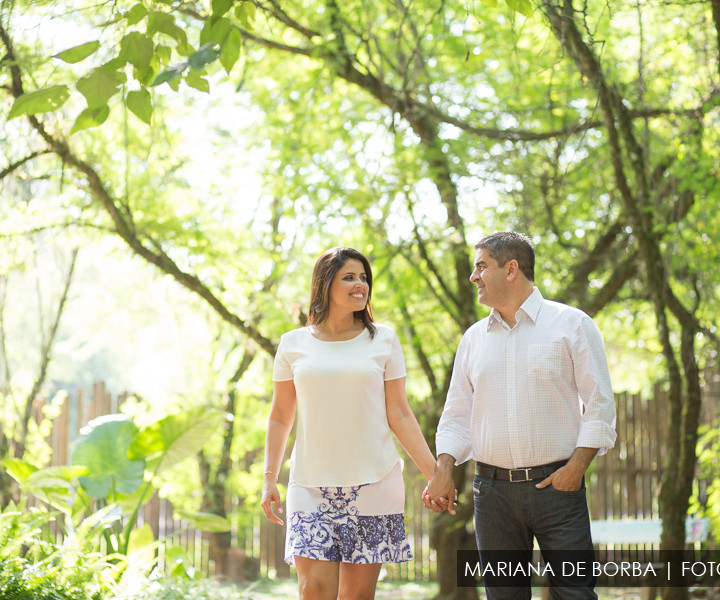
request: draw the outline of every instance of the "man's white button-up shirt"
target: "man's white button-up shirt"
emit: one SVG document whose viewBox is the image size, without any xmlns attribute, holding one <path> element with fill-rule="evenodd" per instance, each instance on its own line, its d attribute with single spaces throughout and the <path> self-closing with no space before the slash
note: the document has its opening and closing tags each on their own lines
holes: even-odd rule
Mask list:
<svg viewBox="0 0 720 600">
<path fill-rule="evenodd" d="M 531 467 L 569 458 L 576 447 L 598 448 L 601 455 L 615 444 L 616 409 L 601 334 L 590 317 L 578 309 L 544 299 L 535 287 L 516 314 L 516 325 L 511 329 L 496 310 L 467 330 L 458 347 L 449 392 L 436 435 L 437 452 L 451 454 L 458 464 L 470 459 L 505 468 Z"/>
</svg>

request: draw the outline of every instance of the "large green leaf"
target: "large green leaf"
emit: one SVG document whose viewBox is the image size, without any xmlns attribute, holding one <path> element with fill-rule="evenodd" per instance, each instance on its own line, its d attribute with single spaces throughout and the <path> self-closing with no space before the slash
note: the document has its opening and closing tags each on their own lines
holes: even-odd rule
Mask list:
<svg viewBox="0 0 720 600">
<path fill-rule="evenodd" d="M 129 25 L 133 25 L 139 22 L 147 13 L 147 8 L 145 8 L 141 2 L 135 5 L 124 14 L 124 17 Z"/>
<path fill-rule="evenodd" d="M 70 94 L 68 88 L 64 85 L 57 85 L 23 94 L 16 98 L 8 114 L 8 120 L 23 115 L 32 115 L 54 111 L 66 102 Z"/>
<path fill-rule="evenodd" d="M 30 475 L 38 470 L 38 468 L 31 464 L 20 459 L 10 458 L 4 458 L 0 463 L 5 469 L 17 482 L 22 484 Z"/>
<path fill-rule="evenodd" d="M 4 459 L 2 464 L 10 475 L 19 482 L 23 490 L 45 501 L 52 506 L 68 514 L 72 512 L 72 507 L 77 495 L 76 489 L 72 481 L 88 472 L 87 468 L 80 466 L 53 466 L 39 469 L 28 463 L 19 459 Z"/>
<path fill-rule="evenodd" d="M 161 472 L 187 458 L 194 455 L 206 445 L 211 436 L 217 432 L 223 424 L 226 416 L 224 412 L 214 409 L 199 408 L 168 416 L 150 426 L 139 433 L 130 446 L 129 457 L 148 460 L 148 468 L 156 468 Z"/>
<path fill-rule="evenodd" d="M 29 485 L 39 488 L 50 483 L 56 486 L 58 482 L 70 482 L 89 473 L 88 467 L 82 466 L 76 466 L 60 465 L 58 466 L 51 466 L 39 469 L 30 474 L 25 481 Z"/>
<path fill-rule="evenodd" d="M 131 32 L 122 39 L 120 57 L 141 70 L 149 68 L 153 55 L 153 41 L 145 35 L 139 32 Z"/>
<path fill-rule="evenodd" d="M 89 107 L 83 110 L 78 116 L 71 130 L 71 134 L 78 131 L 101 125 L 106 120 L 109 115 L 110 110 L 108 105 L 102 105 L 98 107 Z"/>
<path fill-rule="evenodd" d="M 210 86 L 208 80 L 200 76 L 197 71 L 190 70 L 185 77 L 185 81 L 187 85 L 193 88 L 203 92 L 210 92 Z"/>
<path fill-rule="evenodd" d="M 153 531 L 151 527 L 147 522 L 142 527 L 136 528 L 130 532 L 128 548 L 128 555 L 141 552 L 153 551 L 156 544 Z"/>
<path fill-rule="evenodd" d="M 122 494 L 132 494 L 142 484 L 146 463 L 140 458 L 131 459 L 127 456 L 130 444 L 137 434 L 138 430 L 134 423 L 125 415 L 108 415 L 93 420 L 80 431 L 80 435 L 74 443 L 71 461 L 73 465 L 83 465 L 89 468 L 89 474 L 79 479 L 87 494 L 94 498 L 109 498 L 113 489 Z"/>
<path fill-rule="evenodd" d="M 147 32 L 149 36 L 153 36 L 157 32 L 163 33 L 175 39 L 179 45 L 183 46 L 187 44 L 187 36 L 186 32 L 175 24 L 175 18 L 173 15 L 159 11 L 151 11 L 148 15 L 148 23 Z"/>
<path fill-rule="evenodd" d="M 219 55 L 219 50 L 214 47 L 216 43 L 212 42 L 208 42 L 199 48 L 197 51 L 189 56 L 188 63 L 193 70 L 202 70 L 208 64 L 212 63 Z"/>
<path fill-rule="evenodd" d="M 251 2 L 242 2 L 236 6 L 234 11 L 236 17 L 246 29 L 252 30 L 253 26 L 252 23 L 256 14 L 256 6 Z"/>
<path fill-rule="evenodd" d="M 214 42 L 221 45 L 225 40 L 231 30 L 232 24 L 228 19 L 222 18 L 212 18 L 207 20 L 200 34 L 200 43 L 203 44 Z"/>
<path fill-rule="evenodd" d="M 79 80 L 77 84 L 77 88 L 85 97 L 89 108 L 97 108 L 107 104 L 108 100 L 119 91 L 120 87 L 126 81 L 126 77 L 123 72 L 100 68 L 95 70 L 89 75 Z"/>
<path fill-rule="evenodd" d="M 211 4 L 212 12 L 214 16 L 221 16 L 227 12 L 232 6 L 235 0 L 212 0 Z"/>
<path fill-rule="evenodd" d="M 175 514 L 188 522 L 188 524 L 197 529 L 207 532 L 226 532 L 231 530 L 232 526 L 228 519 L 215 514 L 202 512 L 194 513 L 189 513 L 176 509 Z"/>
<path fill-rule="evenodd" d="M 100 41 L 94 41 L 86 43 L 68 49 L 53 56 L 70 64 L 72 64 L 79 62 L 96 52 L 100 45 Z"/>
<path fill-rule="evenodd" d="M 178 546 L 166 547 L 165 555 L 166 571 L 173 577 L 189 578 L 191 579 L 195 577 L 195 570 L 193 566 L 192 561 L 187 554 L 184 549 Z"/>
<path fill-rule="evenodd" d="M 170 67 L 161 72 L 151 83 L 151 87 L 155 87 L 164 83 L 172 84 L 173 81 L 177 80 L 188 66 L 188 62 L 184 62 Z"/>
<path fill-rule="evenodd" d="M 148 125 L 151 125 L 152 111 L 152 105 L 150 93 L 144 89 L 127 92 L 126 104 L 129 110 Z"/>
<path fill-rule="evenodd" d="M 513 10 L 527 17 L 533 17 L 533 6 L 530 0 L 507 0 L 508 6 Z"/>
<path fill-rule="evenodd" d="M 232 29 L 222 45 L 220 56 L 220 62 L 227 73 L 229 73 L 239 58 L 242 42 L 242 36 L 237 29 Z"/>
</svg>

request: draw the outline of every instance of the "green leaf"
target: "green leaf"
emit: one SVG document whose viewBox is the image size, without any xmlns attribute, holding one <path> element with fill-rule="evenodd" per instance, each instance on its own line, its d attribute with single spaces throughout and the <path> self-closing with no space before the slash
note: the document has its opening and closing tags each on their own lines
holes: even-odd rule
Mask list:
<svg viewBox="0 0 720 600">
<path fill-rule="evenodd" d="M 158 61 L 162 65 L 169 63 L 172 53 L 172 49 L 169 47 L 161 44 L 157 44 L 155 50 L 155 56 Z"/>
<path fill-rule="evenodd" d="M 128 548 L 128 555 L 145 550 L 151 549 L 155 541 L 153 531 L 149 524 L 147 522 L 141 527 L 134 529 L 130 532 Z"/>
<path fill-rule="evenodd" d="M 187 44 L 187 36 L 184 30 L 176 25 L 174 16 L 160 11 L 151 11 L 148 16 L 148 21 L 147 32 L 148 36 L 152 36 L 157 32 L 163 33 L 175 39 L 181 45 Z"/>
<path fill-rule="evenodd" d="M 11 476 L 19 483 L 23 483 L 30 475 L 38 470 L 38 468 L 31 464 L 20 459 L 10 458 L 4 458 L 0 463 Z"/>
<path fill-rule="evenodd" d="M 214 49 L 215 44 L 211 42 L 200 47 L 197 51 L 190 55 L 188 62 L 191 68 L 197 70 L 202 70 L 208 64 L 212 63 L 219 56 L 219 52 L 215 47 Z"/>
<path fill-rule="evenodd" d="M 202 92 L 210 92 L 210 87 L 209 82 L 204 78 L 199 75 L 196 71 L 190 70 L 185 77 L 185 81 L 187 85 Z"/>
<path fill-rule="evenodd" d="M 40 469 L 34 472 L 28 477 L 26 481 L 34 486 L 41 487 L 48 481 L 51 481 L 54 486 L 58 485 L 58 481 L 69 482 L 89 473 L 88 469 L 84 466 L 78 466 L 60 465 L 58 466 L 51 466 Z"/>
<path fill-rule="evenodd" d="M 231 29 L 232 25 L 228 19 L 222 18 L 210 18 L 205 24 L 201 32 L 200 39 L 200 43 L 203 45 L 212 42 L 214 42 L 220 45 L 225 41 Z"/>
<path fill-rule="evenodd" d="M 100 68 L 95 70 L 89 75 L 79 80 L 76 87 L 83 95 L 86 99 L 89 108 L 94 108 L 99 107 L 107 104 L 108 100 L 119 91 L 120 87 L 126 80 L 124 73 Z"/>
<path fill-rule="evenodd" d="M 157 422 L 140 432 L 132 442 L 129 453 L 129 458 L 154 460 L 160 472 L 195 454 L 206 445 L 211 436 L 221 428 L 225 419 L 225 413 L 214 409 L 198 408 L 166 417 Z"/>
<path fill-rule="evenodd" d="M 155 70 L 150 66 L 145 69 L 139 69 L 136 67 L 133 68 L 133 74 L 135 79 L 144 86 L 150 85 L 154 78 Z"/>
<path fill-rule="evenodd" d="M 242 42 L 242 35 L 238 30 L 233 28 L 222 46 L 220 56 L 220 62 L 224 69 L 229 73 L 239 58 Z"/>
<path fill-rule="evenodd" d="M 152 111 L 153 111 L 150 93 L 145 89 L 139 89 L 141 90 L 127 92 L 126 104 L 129 110 L 145 123 L 149 125 L 151 124 Z"/>
<path fill-rule="evenodd" d="M 138 23 L 148 12 L 144 5 L 142 3 L 138 3 L 125 13 L 124 17 L 129 25 L 134 25 Z"/>
<path fill-rule="evenodd" d="M 166 548 L 165 557 L 166 568 L 171 577 L 192 578 L 195 576 L 195 570 L 189 557 L 183 548 L 176 546 L 171 546 Z"/>
<path fill-rule="evenodd" d="M 509 7 L 513 10 L 527 17 L 532 17 L 534 13 L 532 4 L 530 0 L 506 0 Z"/>
<path fill-rule="evenodd" d="M 212 0 L 211 6 L 212 8 L 212 14 L 215 16 L 223 16 L 232 6 L 235 0 Z"/>
<path fill-rule="evenodd" d="M 64 104 L 69 97 L 70 93 L 66 86 L 62 85 L 56 85 L 50 87 L 23 94 L 16 98 L 8 114 L 8 120 L 22 115 L 32 115 L 54 111 Z"/>
<path fill-rule="evenodd" d="M 53 56 L 65 62 L 72 64 L 79 62 L 96 52 L 100 45 L 100 41 L 94 41 L 70 48 Z"/>
<path fill-rule="evenodd" d="M 92 498 L 109 498 L 113 489 L 122 494 L 132 494 L 142 484 L 145 468 L 145 461 L 141 459 L 131 459 L 127 456 L 130 444 L 137 434 L 138 430 L 134 423 L 125 415 L 107 415 L 93 420 L 80 431 L 80 435 L 75 441 L 71 458 L 72 465 L 83 465 L 89 468 L 89 474 L 80 478 L 81 485 Z"/>
<path fill-rule="evenodd" d="M 252 29 L 252 22 L 255 18 L 256 10 L 255 6 L 252 2 L 242 1 L 235 9 L 235 15 L 236 17 L 246 29 Z"/>
<path fill-rule="evenodd" d="M 79 114 L 71 130 L 71 134 L 83 130 L 101 125 L 107 119 L 110 110 L 108 105 L 104 105 L 99 107 L 87 108 Z"/>
<path fill-rule="evenodd" d="M 68 514 L 72 512 L 72 506 L 76 498 L 76 490 L 71 481 L 87 473 L 87 468 L 83 467 L 61 466 L 53 466 L 39 469 L 24 461 L 16 459 L 8 459 L 1 462 L 10 475 L 18 481 L 25 492 L 30 493 L 48 503 L 54 507 Z"/>
<path fill-rule="evenodd" d="M 126 64 L 126 60 L 118 56 L 114 58 L 106 63 L 100 66 L 99 69 L 109 72 L 118 72 L 122 78 L 123 82 L 126 80 L 126 76 L 119 70 L 124 68 Z"/>
<path fill-rule="evenodd" d="M 161 72 L 152 82 L 151 87 L 155 87 L 166 82 L 170 84 L 181 76 L 184 70 L 188 67 L 188 63 L 186 62 L 168 68 Z"/>
<path fill-rule="evenodd" d="M 131 32 L 122 39 L 120 56 L 128 62 L 132 64 L 139 69 L 145 69 L 149 67 L 153 54 L 153 43 L 151 39 L 139 32 Z"/>
<path fill-rule="evenodd" d="M 226 532 L 231 530 L 232 526 L 229 520 L 216 514 L 202 512 L 194 513 L 189 513 L 179 510 L 175 510 L 175 514 L 186 520 L 190 526 L 205 532 Z"/>
<path fill-rule="evenodd" d="M 105 530 L 111 527 L 123 517 L 123 510 L 118 506 L 113 504 L 109 504 L 98 511 L 85 518 L 78 528 L 77 534 L 80 538 L 88 536 L 92 530 Z"/>
</svg>

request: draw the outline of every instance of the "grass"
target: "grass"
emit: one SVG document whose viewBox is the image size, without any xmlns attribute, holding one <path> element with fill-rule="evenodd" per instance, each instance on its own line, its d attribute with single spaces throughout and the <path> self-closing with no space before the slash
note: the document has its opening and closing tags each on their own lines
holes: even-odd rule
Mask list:
<svg viewBox="0 0 720 600">
<path fill-rule="evenodd" d="M 235 592 L 227 595 L 223 594 L 221 598 L 229 600 L 296 600 L 298 596 L 297 580 L 292 578 L 285 580 L 279 580 L 261 579 L 248 584 L 237 586 Z M 375 600 L 430 600 L 435 597 L 438 591 L 438 583 L 402 582 L 380 581 L 378 585 Z M 641 590 L 637 588 L 620 588 L 598 587 L 596 591 L 600 600 L 641 600 Z M 543 588 L 533 588 L 533 600 L 541 600 Z M 480 589 L 479 598 L 485 598 L 484 590 Z M 226 593 L 230 586 L 224 586 Z"/>
<path fill-rule="evenodd" d="M 297 600 L 297 579 L 276 580 L 262 579 L 238 588 L 239 595 L 233 598 L 239 600 Z M 375 600 L 429 600 L 435 597 L 438 591 L 437 583 L 382 581 L 378 583 Z M 638 588 L 619 588 L 599 587 L 595 589 L 598 595 L 599 600 L 640 600 L 642 591 Z M 533 600 L 541 600 L 543 588 L 533 588 Z M 479 595 L 480 599 L 485 597 L 485 592 L 481 589 Z"/>
<path fill-rule="evenodd" d="M 238 595 L 232 598 L 239 600 L 289 600 L 298 598 L 297 579 L 279 580 L 275 581 L 266 579 L 262 579 L 238 588 Z M 383 581 L 378 583 L 375 600 L 431 600 L 437 593 L 438 587 L 436 583 L 399 582 L 389 582 Z"/>
</svg>

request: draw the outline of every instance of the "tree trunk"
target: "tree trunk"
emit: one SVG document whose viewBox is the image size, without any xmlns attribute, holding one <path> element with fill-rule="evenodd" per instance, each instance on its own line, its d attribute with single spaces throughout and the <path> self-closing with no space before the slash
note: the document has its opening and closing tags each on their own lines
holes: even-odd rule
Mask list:
<svg viewBox="0 0 720 600">
<path fill-rule="evenodd" d="M 463 588 L 457 586 L 457 568 L 458 550 L 477 550 L 474 533 L 468 526 L 468 522 L 472 523 L 474 508 L 472 494 L 465 494 L 465 500 L 458 507 L 457 514 L 453 516 L 446 512 L 436 515 L 432 522 L 430 534 L 430 543 L 437 553 L 437 580 L 439 584 L 439 590 L 437 600 L 478 600 L 478 591 L 475 587 Z M 453 476 L 459 497 L 463 498 L 462 493 L 467 483 L 467 469 L 463 466 L 455 468 Z"/>
<path fill-rule="evenodd" d="M 473 587 L 457 587 L 457 558 L 459 550 L 476 550 L 474 534 L 469 533 L 466 524 L 469 518 L 459 510 L 455 518 L 445 511 L 434 518 L 431 528 L 431 543 L 437 553 L 437 579 L 439 586 L 437 600 L 478 600 L 478 590 Z"/>
</svg>

